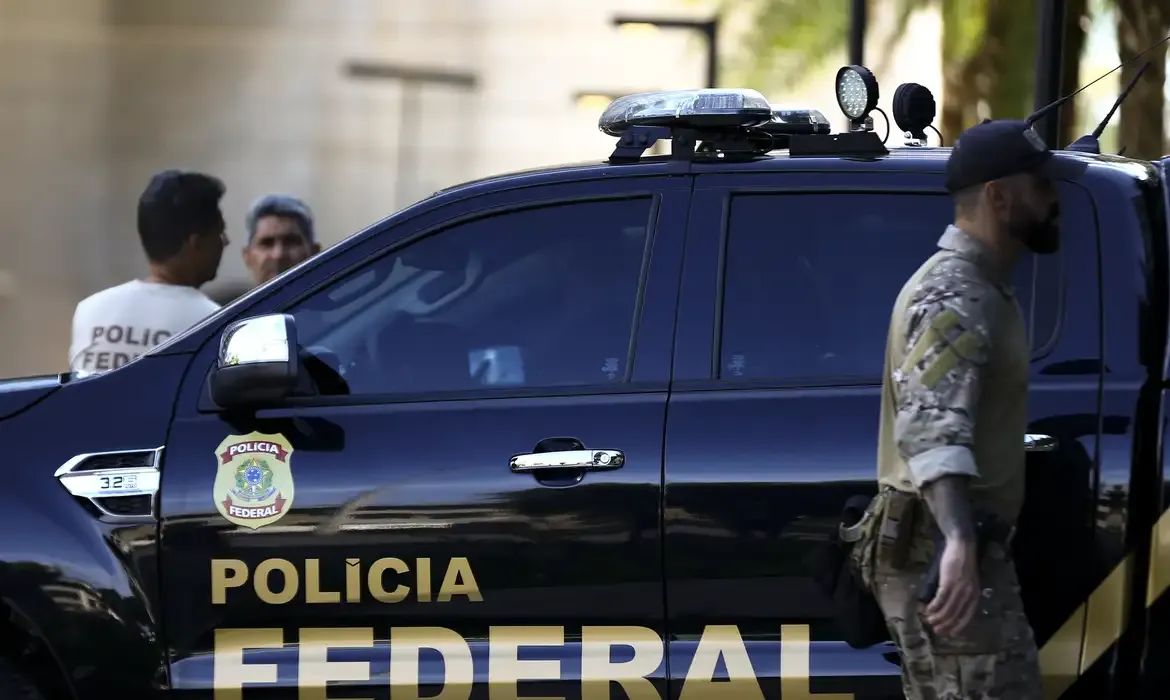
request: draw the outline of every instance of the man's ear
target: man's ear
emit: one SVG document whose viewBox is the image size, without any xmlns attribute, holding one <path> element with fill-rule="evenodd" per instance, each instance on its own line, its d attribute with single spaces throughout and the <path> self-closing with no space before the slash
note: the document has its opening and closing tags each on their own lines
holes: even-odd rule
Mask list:
<svg viewBox="0 0 1170 700">
<path fill-rule="evenodd" d="M 184 252 L 191 254 L 197 252 L 202 246 L 202 237 L 198 232 L 189 234 L 184 243 Z"/>
<path fill-rule="evenodd" d="M 315 242 L 310 245 L 310 251 L 313 256 L 321 252 L 321 246 L 319 242 Z"/>
<path fill-rule="evenodd" d="M 983 193 L 986 200 L 993 210 L 999 210 L 1007 206 L 1010 202 L 1010 183 L 1005 179 L 999 179 L 986 183 L 983 187 Z"/>
</svg>

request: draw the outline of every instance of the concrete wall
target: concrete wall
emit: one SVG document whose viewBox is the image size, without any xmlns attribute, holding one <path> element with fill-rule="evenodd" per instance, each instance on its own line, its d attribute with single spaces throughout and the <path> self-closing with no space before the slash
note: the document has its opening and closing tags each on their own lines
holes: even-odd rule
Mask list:
<svg viewBox="0 0 1170 700">
<path fill-rule="evenodd" d="M 104 46 L 104 2 L 100 0 L 3 0 L 0 4 L 0 218 L 0 279 L 0 319 L 4 348 L 0 356 L 0 374 L 7 375 L 63 366 L 68 339 L 66 328 L 78 290 L 97 277 L 86 262 L 104 234 L 108 196 L 106 125 L 109 72 Z"/>
<path fill-rule="evenodd" d="M 504 171 L 606 157 L 614 144 L 596 129 L 597 109 L 583 109 L 572 99 L 576 91 L 628 92 L 701 86 L 704 68 L 702 41 L 684 32 L 666 31 L 653 36 L 621 34 L 609 22 L 615 12 L 705 16 L 703 5 L 691 0 L 122 0 L 0 0 L 0 303 L 0 377 L 65 369 L 70 319 L 75 302 L 94 291 L 139 275 L 145 268 L 133 224 L 136 199 L 152 172 L 169 167 L 199 168 L 222 177 L 229 187 L 224 206 L 233 243 L 212 288 L 245 280 L 239 255 L 245 206 L 257 195 L 276 190 L 299 193 L 315 208 L 324 244 L 334 243 L 438 188 Z M 342 65 L 350 59 L 374 59 L 402 65 L 476 72 L 479 82 L 475 92 L 428 86 L 419 95 L 420 125 L 407 152 L 416 167 L 398 177 L 401 87 L 393 81 L 357 81 L 343 76 Z M 834 112 L 830 69 L 808 91 L 777 101 L 813 103 Z"/>
</svg>

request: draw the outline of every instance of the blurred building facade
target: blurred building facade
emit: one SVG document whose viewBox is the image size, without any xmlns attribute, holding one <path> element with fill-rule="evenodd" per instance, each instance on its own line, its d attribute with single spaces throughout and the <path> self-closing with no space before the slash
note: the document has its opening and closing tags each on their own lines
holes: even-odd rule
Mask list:
<svg viewBox="0 0 1170 700">
<path fill-rule="evenodd" d="M 323 245 L 336 242 L 441 187 L 498 172 L 606 157 L 613 142 L 595 128 L 599 108 L 577 104 L 576 94 L 701 87 L 704 68 L 702 41 L 682 31 L 649 36 L 621 33 L 610 24 L 614 13 L 706 16 L 704 5 L 692 0 L 82 0 L 0 0 L 0 245 L 0 323 L 6 343 L 0 354 L 0 377 L 64 370 L 70 321 L 76 301 L 97 290 L 143 274 L 145 267 L 134 228 L 135 200 L 152 172 L 169 167 L 200 169 L 223 177 L 228 189 L 224 204 L 232 243 L 211 290 L 246 283 L 238 249 L 243 243 L 243 213 L 250 200 L 268 191 L 286 191 L 306 198 L 316 211 Z M 407 69 L 433 69 L 474 76 L 474 88 L 423 84 L 409 96 L 399 81 L 348 78 L 342 67 L 351 60 L 380 62 Z M 888 71 L 938 90 L 937 66 L 924 65 L 923 56 L 937 56 L 938 34 L 929 17 Z M 778 102 L 815 104 L 836 119 L 831 67 L 810 79 L 807 93 L 783 96 Z"/>
</svg>

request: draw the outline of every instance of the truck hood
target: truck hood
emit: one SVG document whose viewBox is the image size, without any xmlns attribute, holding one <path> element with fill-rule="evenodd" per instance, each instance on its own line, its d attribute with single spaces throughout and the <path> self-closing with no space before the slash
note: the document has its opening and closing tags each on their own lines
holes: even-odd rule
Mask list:
<svg viewBox="0 0 1170 700">
<path fill-rule="evenodd" d="M 4 379 L 0 379 L 0 420 L 8 418 L 20 412 L 59 389 L 65 383 L 71 379 L 73 375 L 49 375 Z"/>
</svg>

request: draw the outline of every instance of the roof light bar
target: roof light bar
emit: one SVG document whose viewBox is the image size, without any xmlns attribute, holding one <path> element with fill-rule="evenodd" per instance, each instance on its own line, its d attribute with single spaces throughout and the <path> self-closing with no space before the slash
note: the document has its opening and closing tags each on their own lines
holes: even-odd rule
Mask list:
<svg viewBox="0 0 1170 700">
<path fill-rule="evenodd" d="M 827 117 L 819 110 L 806 108 L 774 108 L 772 122 L 761 127 L 761 128 L 771 133 L 790 134 L 831 134 L 831 124 Z"/>
<path fill-rule="evenodd" d="M 764 124 L 773 119 L 773 110 L 768 102 L 759 92 L 749 89 L 700 89 L 627 95 L 612 102 L 599 119 L 599 129 L 610 136 L 619 136 L 633 126 L 658 126 L 702 129 L 748 127 Z"/>
</svg>

